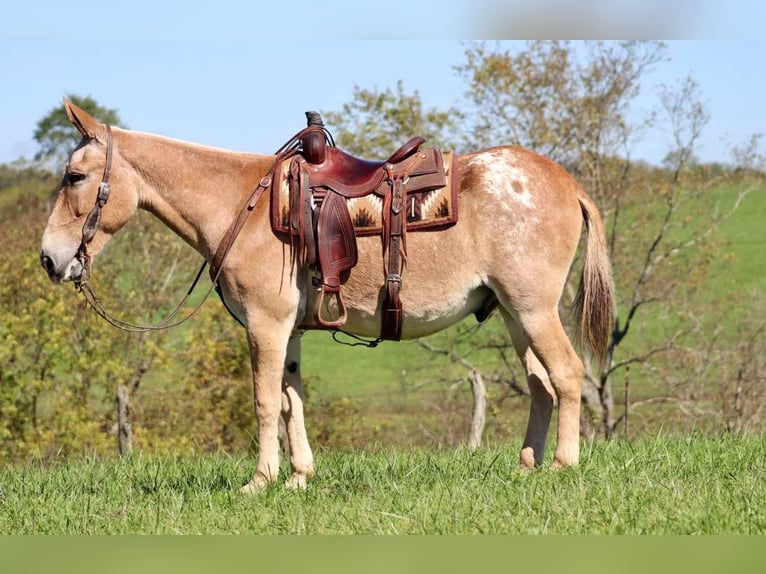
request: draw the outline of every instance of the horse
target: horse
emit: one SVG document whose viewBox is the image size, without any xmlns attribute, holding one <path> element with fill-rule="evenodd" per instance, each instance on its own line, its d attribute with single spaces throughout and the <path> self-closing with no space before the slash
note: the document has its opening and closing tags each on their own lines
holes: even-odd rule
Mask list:
<svg viewBox="0 0 766 574">
<path fill-rule="evenodd" d="M 526 431 L 519 457 L 519 470 L 530 470 L 542 466 L 553 408 L 559 408 L 553 469 L 578 465 L 583 363 L 572 342 L 602 361 L 614 319 L 614 291 L 603 221 L 597 206 L 565 169 L 549 159 L 518 146 L 499 146 L 459 155 L 459 220 L 443 231 L 407 234 L 406 274 L 400 296 L 403 308 L 402 340 L 428 336 L 474 314 L 481 318 L 489 308 L 499 310 L 515 351 L 525 370 L 531 399 Z M 83 137 L 69 159 L 43 234 L 39 260 L 54 283 L 81 282 L 89 271 L 90 261 L 140 208 L 152 213 L 210 263 L 229 227 L 273 163 L 275 155 L 231 151 L 102 124 L 86 112 L 65 99 L 66 115 Z M 292 255 L 291 239 L 274 234 L 270 226 L 268 197 L 258 201 L 229 250 L 218 276 L 221 299 L 246 330 L 251 361 L 258 444 L 256 471 L 242 491 L 256 492 L 277 481 L 279 469 L 278 425 L 280 414 L 285 424 L 291 469 L 286 487 L 303 488 L 314 474 L 314 459 L 305 428 L 301 370 L 301 327 L 317 295 L 309 269 Z M 380 332 L 382 307 L 381 238 L 372 236 L 358 239 L 358 261 L 343 287 L 347 316 L 345 331 L 361 337 L 374 337 Z M 571 341 L 559 315 L 559 302 L 582 237 L 585 241 L 580 285 L 572 307 L 576 331 Z"/>
</svg>

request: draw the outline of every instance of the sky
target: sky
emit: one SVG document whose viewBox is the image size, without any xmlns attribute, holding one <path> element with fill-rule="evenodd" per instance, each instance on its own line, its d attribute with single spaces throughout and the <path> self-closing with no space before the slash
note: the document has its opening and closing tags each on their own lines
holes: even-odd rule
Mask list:
<svg viewBox="0 0 766 574">
<path fill-rule="evenodd" d="M 304 110 L 338 111 L 353 98 L 354 88 L 393 90 L 400 79 L 407 93 L 418 91 L 426 108 L 460 107 L 465 85 L 453 68 L 465 61 L 464 37 L 495 37 L 502 32 L 562 32 L 562 28 L 525 26 L 524 30 L 497 22 L 527 23 L 534 20 L 517 1 L 479 0 L 481 18 L 458 1 L 454 10 L 434 10 L 429 2 L 408 3 L 392 0 L 385 5 L 337 3 L 294 2 L 255 7 L 264 3 L 222 0 L 216 3 L 133 2 L 117 3 L 86 1 L 77 3 L 45 2 L 11 3 L 4 11 L 0 34 L 0 164 L 31 156 L 39 149 L 32 136 L 37 123 L 69 93 L 93 97 L 101 106 L 117 109 L 122 120 L 132 129 L 234 150 L 272 153 L 305 123 Z M 670 61 L 656 66 L 644 79 L 644 94 L 635 102 L 639 112 L 658 105 L 657 90 L 660 85 L 670 85 L 690 75 L 696 79 L 711 116 L 696 154 L 702 161 L 727 161 L 730 146 L 742 143 L 754 132 L 766 132 L 763 96 L 766 91 L 766 43 L 754 33 L 737 36 L 729 29 L 708 23 L 695 30 L 694 19 L 676 18 L 679 24 L 654 30 L 687 39 L 668 42 Z M 657 129 L 634 146 L 631 156 L 658 164 L 670 144 L 670 131 Z M 573 30 L 592 38 L 616 29 L 628 37 L 653 30 L 620 28 L 616 17 L 600 30 L 582 26 Z M 564 0 L 540 0 L 542 6 L 557 5 L 567 17 Z M 669 4 L 646 0 L 641 6 L 657 4 L 660 8 Z M 503 41 L 501 49 L 514 48 L 514 42 Z M 582 4 L 600 5 L 600 0 L 585 0 Z M 743 29 L 748 32 L 747 18 L 741 18 Z M 392 22 L 410 22 L 394 29 Z M 628 10 L 635 23 L 642 21 Z"/>
</svg>

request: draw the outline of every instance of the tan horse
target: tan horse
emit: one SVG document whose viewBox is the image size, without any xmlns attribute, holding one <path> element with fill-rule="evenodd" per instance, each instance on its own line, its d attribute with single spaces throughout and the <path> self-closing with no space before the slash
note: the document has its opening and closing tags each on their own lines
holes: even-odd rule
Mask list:
<svg viewBox="0 0 766 574">
<path fill-rule="evenodd" d="M 498 147 L 460 156 L 459 222 L 441 233 L 409 233 L 407 240 L 407 263 L 401 297 L 404 309 L 403 338 L 410 339 L 431 334 L 497 304 L 527 374 L 531 400 L 528 425 L 520 456 L 521 469 L 541 465 L 554 403 L 559 409 L 554 467 L 579 463 L 579 421 L 583 367 L 559 319 L 558 304 L 585 223 L 587 239 L 580 290 L 574 308 L 579 335 L 597 357 L 603 356 L 612 323 L 614 298 L 602 220 L 594 203 L 563 168 L 545 158 L 518 147 Z M 95 204 L 106 161 L 107 139 L 112 139 L 111 194 L 87 251 L 94 256 L 140 207 L 152 213 L 210 262 L 225 232 L 264 173 L 269 169 L 275 156 L 226 151 L 148 134 L 107 127 L 67 101 L 66 112 L 84 138 L 72 154 L 42 239 L 41 263 L 55 282 L 81 280 L 86 268 L 79 252 L 85 219 Z M 308 271 L 295 262 L 288 239 L 278 237 L 270 230 L 268 197 L 262 197 L 225 260 L 220 278 L 223 300 L 246 328 L 251 355 L 259 451 L 256 471 L 245 491 L 258 490 L 278 478 L 278 425 L 280 413 L 286 424 L 292 471 L 288 486 L 304 487 L 315 469 L 304 425 L 298 326 L 309 316 L 316 293 Z M 359 260 L 343 290 L 348 313 L 346 331 L 372 337 L 379 335 L 383 280 L 380 237 L 358 239 Z"/>
</svg>

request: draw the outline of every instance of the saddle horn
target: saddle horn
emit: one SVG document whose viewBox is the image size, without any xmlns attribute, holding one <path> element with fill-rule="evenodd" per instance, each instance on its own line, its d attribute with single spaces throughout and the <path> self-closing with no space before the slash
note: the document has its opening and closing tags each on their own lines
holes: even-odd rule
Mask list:
<svg viewBox="0 0 766 574">
<path fill-rule="evenodd" d="M 307 127 L 310 128 L 316 126 L 317 129 L 310 130 L 302 137 L 302 145 L 303 155 L 307 162 L 313 164 L 320 164 L 324 162 L 325 158 L 326 138 L 323 121 L 320 114 L 314 110 L 305 112 L 307 120 Z"/>
</svg>

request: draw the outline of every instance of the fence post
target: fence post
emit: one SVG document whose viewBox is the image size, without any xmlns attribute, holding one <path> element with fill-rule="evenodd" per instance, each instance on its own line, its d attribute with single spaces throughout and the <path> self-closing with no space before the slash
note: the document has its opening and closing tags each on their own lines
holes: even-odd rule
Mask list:
<svg viewBox="0 0 766 574">
<path fill-rule="evenodd" d="M 470 430 L 468 441 L 468 448 L 474 450 L 480 446 L 485 425 L 486 403 L 486 388 L 481 374 L 478 370 L 474 369 L 469 374 L 469 380 L 471 387 L 473 398 L 473 406 Z"/>
</svg>

